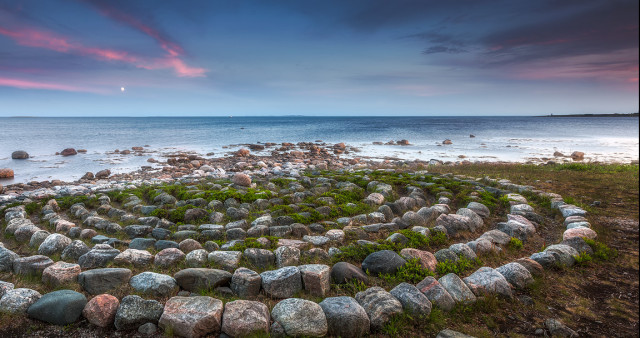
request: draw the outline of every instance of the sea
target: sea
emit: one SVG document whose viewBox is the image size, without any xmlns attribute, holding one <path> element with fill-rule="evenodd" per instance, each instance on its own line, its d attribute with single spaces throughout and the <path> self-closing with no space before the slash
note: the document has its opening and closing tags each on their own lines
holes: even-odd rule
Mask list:
<svg viewBox="0 0 640 338">
<path fill-rule="evenodd" d="M 152 157 L 159 159 L 164 155 L 181 151 L 188 151 L 210 156 L 222 156 L 250 143 L 312 142 L 343 143 L 359 148 L 359 152 L 352 152 L 348 156 L 382 160 L 386 158 L 452 161 L 499 161 L 522 162 L 544 158 L 552 158 L 555 151 L 568 155 L 575 151 L 585 152 L 586 161 L 615 162 L 628 163 L 639 159 L 639 117 L 473 117 L 467 116 L 445 117 L 307 117 L 303 116 L 243 117 L 0 117 L 0 168 L 12 168 L 16 174 L 13 179 L 0 180 L 0 185 L 57 179 L 68 181 L 78 179 L 87 172 L 95 172 L 109 167 L 113 173 L 132 171 L 149 164 L 146 160 Z M 151 152 L 142 156 L 113 154 L 114 150 L 130 149 L 135 146 L 144 146 Z M 65 157 L 54 154 L 66 148 L 87 149 L 86 153 Z M 27 160 L 11 160 L 11 153 L 17 150 L 27 151 L 31 157 Z M 411 142 L 409 146 L 387 145 L 383 143 L 405 139 Z M 444 139 L 451 139 L 452 145 L 442 145 Z"/>
</svg>

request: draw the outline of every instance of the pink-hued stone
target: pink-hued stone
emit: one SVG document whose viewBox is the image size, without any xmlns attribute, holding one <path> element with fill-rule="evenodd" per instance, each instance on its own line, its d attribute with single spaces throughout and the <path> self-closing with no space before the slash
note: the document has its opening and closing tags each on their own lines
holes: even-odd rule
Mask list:
<svg viewBox="0 0 640 338">
<path fill-rule="evenodd" d="M 117 310 L 119 306 L 119 300 L 114 296 L 107 294 L 102 294 L 92 298 L 85 306 L 82 312 L 83 316 L 91 323 L 100 327 L 107 327 L 113 324 Z"/>
<path fill-rule="evenodd" d="M 435 273 L 437 262 L 437 260 L 432 252 L 424 251 L 412 248 L 405 248 L 400 251 L 401 256 L 406 259 L 417 258 L 420 262 L 423 268 L 431 271 Z"/>
<path fill-rule="evenodd" d="M 56 286 L 73 283 L 77 283 L 77 276 L 81 273 L 81 269 L 78 264 L 68 263 L 62 261 L 58 261 L 44 269 L 42 276 L 43 283 L 48 284 L 55 287 Z"/>
<path fill-rule="evenodd" d="M 578 228 L 573 228 L 566 230 L 563 234 L 563 240 L 567 240 L 574 237 L 583 237 L 591 239 L 595 239 L 597 237 L 597 233 L 593 230 L 589 228 L 583 227 L 576 227 Z"/>
</svg>

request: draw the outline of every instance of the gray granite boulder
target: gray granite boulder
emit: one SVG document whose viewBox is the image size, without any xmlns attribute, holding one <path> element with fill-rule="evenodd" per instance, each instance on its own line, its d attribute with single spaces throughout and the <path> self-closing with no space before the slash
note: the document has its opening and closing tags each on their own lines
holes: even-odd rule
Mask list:
<svg viewBox="0 0 640 338">
<path fill-rule="evenodd" d="M 271 316 L 275 322 L 281 325 L 287 336 L 309 336 L 320 337 L 326 335 L 328 330 L 327 321 L 323 309 L 317 304 L 307 300 L 296 298 L 288 298 L 275 305 L 272 311 Z"/>
<path fill-rule="evenodd" d="M 298 266 L 303 283 L 303 288 L 313 296 L 324 297 L 329 292 L 331 279 L 329 266 L 321 264 L 308 264 Z"/>
<path fill-rule="evenodd" d="M 16 289 L 7 290 L 0 300 L 0 313 L 19 314 L 25 314 L 28 308 L 40 298 L 41 294 L 37 291 L 25 288 L 20 288 Z"/>
<path fill-rule="evenodd" d="M 273 298 L 289 298 L 294 296 L 298 292 L 302 290 L 302 285 L 301 274 L 297 267 L 286 267 L 271 271 L 266 271 L 260 274 L 262 281 L 262 287 L 267 295 Z"/>
<path fill-rule="evenodd" d="M 13 273 L 17 275 L 39 275 L 49 266 L 54 264 L 53 260 L 46 256 L 40 255 L 36 255 L 32 256 L 15 258 L 13 262 Z"/>
<path fill-rule="evenodd" d="M 432 304 L 445 311 L 450 311 L 454 308 L 455 304 L 454 300 L 448 292 L 434 277 L 428 276 L 416 285 L 419 291 L 423 293 L 428 299 Z"/>
<path fill-rule="evenodd" d="M 265 249 L 253 248 L 249 248 L 244 251 L 243 255 L 249 263 L 253 265 L 259 269 L 266 269 L 275 266 L 275 257 L 274 253 L 270 251 Z"/>
<path fill-rule="evenodd" d="M 154 258 L 155 257 L 145 250 L 127 249 L 119 254 L 114 258 L 114 262 L 120 264 L 130 264 L 137 267 L 141 267 L 149 265 L 153 262 Z"/>
<path fill-rule="evenodd" d="M 380 274 L 394 274 L 398 269 L 406 264 L 406 260 L 399 255 L 395 252 L 390 250 L 381 250 L 368 255 L 362 263 L 362 269 L 368 273 L 376 276 Z"/>
<path fill-rule="evenodd" d="M 78 282 L 88 293 L 96 295 L 108 292 L 128 282 L 132 275 L 131 270 L 123 268 L 103 268 L 99 269 L 95 269 L 82 272 L 78 275 Z"/>
<path fill-rule="evenodd" d="M 467 206 L 467 208 L 471 210 L 481 217 L 486 218 L 490 216 L 490 209 L 486 206 L 484 204 L 477 202 L 470 202 Z"/>
<path fill-rule="evenodd" d="M 556 258 L 556 262 L 562 265 L 569 267 L 575 265 L 575 257 L 579 255 L 578 251 L 572 247 L 567 245 L 561 244 L 556 244 L 545 248 L 544 252 L 551 253 Z"/>
<path fill-rule="evenodd" d="M 163 312 L 163 306 L 160 302 L 153 300 L 146 300 L 136 295 L 129 295 L 122 298 L 115 316 L 114 324 L 117 330 L 125 330 L 136 329 L 141 325 L 149 322 L 157 324 Z"/>
<path fill-rule="evenodd" d="M 476 297 L 474 294 L 467 286 L 455 273 L 450 273 L 437 280 L 447 291 L 456 303 L 470 304 L 476 302 Z"/>
<path fill-rule="evenodd" d="M 372 287 L 364 291 L 357 293 L 355 299 L 363 308 L 369 317 L 371 328 L 375 330 L 380 330 L 390 319 L 394 315 L 402 313 L 403 310 L 402 305 L 399 301 L 388 292 L 380 287 Z"/>
<path fill-rule="evenodd" d="M 261 276 L 256 272 L 246 268 L 242 267 L 237 269 L 236 269 L 232 276 L 230 286 L 232 290 L 238 297 L 245 298 L 249 298 L 256 297 L 259 293 L 261 288 L 262 280 Z"/>
<path fill-rule="evenodd" d="M 338 284 L 342 284 L 350 282 L 353 278 L 365 284 L 368 280 L 368 277 L 362 269 L 350 263 L 346 262 L 337 262 L 331 269 L 331 277 L 333 281 Z"/>
<path fill-rule="evenodd" d="M 19 255 L 10 250 L 3 247 L 0 247 L 0 272 L 6 272 L 13 271 L 13 264 L 15 259 L 20 257 L 19 256 Z"/>
<path fill-rule="evenodd" d="M 401 283 L 391 290 L 390 292 L 395 298 L 399 300 L 402 305 L 404 310 L 416 316 L 430 316 L 432 305 L 428 298 L 416 287 L 408 283 Z"/>
<path fill-rule="evenodd" d="M 508 298 L 511 298 L 513 294 L 511 286 L 502 274 L 495 270 L 489 267 L 481 267 L 469 276 L 464 278 L 463 281 L 474 294 L 479 297 L 489 294 L 494 294 Z"/>
<path fill-rule="evenodd" d="M 165 330 L 165 332 L 170 331 L 177 336 L 186 337 L 203 337 L 212 334 L 217 334 L 220 330 L 222 321 L 223 305 L 222 301 L 211 297 L 203 296 L 196 296 L 192 297 L 172 297 L 165 304 L 163 313 L 158 322 L 159 326 Z"/>
<path fill-rule="evenodd" d="M 237 268 L 240 262 L 242 256 L 242 252 L 238 251 L 215 251 L 208 254 L 208 261 L 213 264 L 219 266 L 223 269 L 232 271 Z"/>
<path fill-rule="evenodd" d="M 518 289 L 523 289 L 535 282 L 531 274 L 527 268 L 520 264 L 516 262 L 511 262 L 494 269 L 504 276 L 507 281 L 511 284 Z"/>
<path fill-rule="evenodd" d="M 258 301 L 240 300 L 225 303 L 224 312 L 222 316 L 222 332 L 232 337 L 245 337 L 254 335 L 265 334 L 269 333 L 270 319 L 269 308 L 264 304 Z"/>
<path fill-rule="evenodd" d="M 64 260 L 78 261 L 79 258 L 91 250 L 83 241 L 79 240 L 74 240 L 73 242 L 63 249 L 61 256 L 61 258 Z"/>
<path fill-rule="evenodd" d="M 218 269 L 198 268 L 188 268 L 178 272 L 173 276 L 182 289 L 193 292 L 197 292 L 203 290 L 214 290 L 216 287 L 228 285 L 231 280 L 232 276 L 230 272 Z"/>
<path fill-rule="evenodd" d="M 340 296 L 342 297 L 332 297 L 326 298 L 318 304 L 322 309 L 326 318 L 328 326 L 327 334 L 331 336 L 342 337 L 361 337 L 367 335 L 370 331 L 370 320 L 364 308 L 352 297 Z"/>
<path fill-rule="evenodd" d="M 112 247 L 107 244 L 97 244 L 89 251 L 83 255 L 78 258 L 78 263 L 82 269 L 88 269 L 99 268 L 104 267 L 118 255 L 120 251 Z"/>
<path fill-rule="evenodd" d="M 281 268 L 287 266 L 297 266 L 299 262 L 300 258 L 300 249 L 292 246 L 280 246 L 274 251 L 275 257 L 276 267 Z"/>
<path fill-rule="evenodd" d="M 132 277 L 129 282 L 132 288 L 139 292 L 152 295 L 158 297 L 166 297 L 178 292 L 179 288 L 176 280 L 172 277 L 167 275 L 151 272 L 143 272 Z"/>
</svg>

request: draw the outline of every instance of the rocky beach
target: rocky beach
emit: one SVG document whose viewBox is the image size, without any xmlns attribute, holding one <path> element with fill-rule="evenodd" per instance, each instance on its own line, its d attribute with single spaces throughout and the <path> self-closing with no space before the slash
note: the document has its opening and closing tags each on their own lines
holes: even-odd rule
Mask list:
<svg viewBox="0 0 640 338">
<path fill-rule="evenodd" d="M 419 334 L 410 328 L 419 327 L 437 337 L 461 337 L 481 335 L 486 331 L 443 318 L 473 312 L 486 316 L 503 303 L 535 310 L 537 285 L 557 274 L 569 274 L 593 259 L 610 259 L 613 251 L 600 241 L 588 211 L 555 192 L 480 174 L 474 176 L 446 173 L 473 164 L 463 159 L 453 162 L 391 159 L 373 160 L 357 156 L 361 149 L 343 143 L 329 144 L 318 140 L 314 142 L 231 145 L 223 156 L 183 152 L 159 154 L 141 146 L 111 152 L 120 156 L 147 156 L 149 165 L 132 172 L 112 174 L 109 169 L 88 173 L 73 183 L 56 180 L 13 184 L 0 187 L 0 210 L 3 216 L 0 252 L 0 311 L 6 319 L 0 320 L 0 333 L 11 336 L 58 335 L 62 327 L 81 336 L 302 336 L 402 336 Z M 583 328 L 552 316 L 488 328 L 494 334 L 537 336 L 578 336 Z M 528 165 L 550 168 L 583 164 L 584 154 L 576 153 Z M 58 156 L 82 156 L 84 149 L 64 149 Z M 34 331 L 24 332 L 12 322 L 33 323 Z M 11 156 L 20 161 L 30 156 L 19 150 Z M 406 139 L 392 142 L 399 147 L 411 145 Z"/>
</svg>

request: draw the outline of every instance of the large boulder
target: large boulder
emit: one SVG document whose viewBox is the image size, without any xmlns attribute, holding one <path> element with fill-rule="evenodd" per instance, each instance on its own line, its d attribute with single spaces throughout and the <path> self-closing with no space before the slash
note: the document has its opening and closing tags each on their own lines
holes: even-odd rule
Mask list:
<svg viewBox="0 0 640 338">
<path fill-rule="evenodd" d="M 112 290 L 128 282 L 132 275 L 131 270 L 123 268 L 103 268 L 99 269 L 95 269 L 82 272 L 78 275 L 78 283 L 82 286 L 84 290 L 91 294 L 101 294 Z"/>
<path fill-rule="evenodd" d="M 91 250 L 83 241 L 79 240 L 75 240 L 62 251 L 61 257 L 63 260 L 67 260 L 78 261 L 79 258 Z"/>
<path fill-rule="evenodd" d="M 27 313 L 30 317 L 49 323 L 56 325 L 65 325 L 73 323 L 78 320 L 87 302 L 86 298 L 83 294 L 70 290 L 59 290 L 44 295 L 28 308 Z"/>
<path fill-rule="evenodd" d="M 136 329 L 141 325 L 150 322 L 156 324 L 163 313 L 163 306 L 160 302 L 153 300 L 146 300 L 136 295 L 130 295 L 123 297 L 115 314 L 114 324 L 117 330 L 125 330 Z"/>
<path fill-rule="evenodd" d="M 469 231 L 474 228 L 473 221 L 469 217 L 461 215 L 455 214 L 442 214 L 436 219 L 435 226 L 441 226 L 445 228 L 449 237 L 454 237 L 461 231 Z"/>
<path fill-rule="evenodd" d="M 510 262 L 495 269 L 504 276 L 507 281 L 518 289 L 523 289 L 530 285 L 534 283 L 534 279 L 529 271 L 526 267 L 516 262 Z"/>
<path fill-rule="evenodd" d="M 137 267 L 143 267 L 149 265 L 153 262 L 154 256 L 146 250 L 128 249 L 122 252 L 115 257 L 113 262 L 120 264 L 130 264 Z"/>
<path fill-rule="evenodd" d="M 490 216 L 490 210 L 488 207 L 481 203 L 471 201 L 467 206 L 467 208 L 471 210 L 481 217 L 486 218 Z"/>
<path fill-rule="evenodd" d="M 35 256 L 22 257 L 16 258 L 13 263 L 13 270 L 14 274 L 19 275 L 39 275 L 49 266 L 54 264 L 53 260 L 46 256 L 40 255 L 33 255 Z"/>
<path fill-rule="evenodd" d="M 208 261 L 214 265 L 219 267 L 225 270 L 230 270 L 232 271 L 237 268 L 240 262 L 242 256 L 242 252 L 238 251 L 215 251 L 208 254 Z"/>
<path fill-rule="evenodd" d="M 464 278 L 463 281 L 476 296 L 480 297 L 489 294 L 495 294 L 502 297 L 511 298 L 513 294 L 511 286 L 505 278 L 504 276 L 494 269 L 489 267 L 481 267 L 469 276 Z"/>
<path fill-rule="evenodd" d="M 406 264 L 406 260 L 399 255 L 395 252 L 390 250 L 381 250 L 368 255 L 362 263 L 362 269 L 372 275 L 376 276 L 380 274 L 394 274 L 398 269 Z"/>
<path fill-rule="evenodd" d="M 368 289 L 357 293 L 355 299 L 363 308 L 369 317 L 371 328 L 375 330 L 380 330 L 389 321 L 392 316 L 403 312 L 402 304 L 394 297 L 391 294 L 380 287 L 372 287 Z"/>
<path fill-rule="evenodd" d="M 10 250 L 3 247 L 0 247 L 0 272 L 8 272 L 13 270 L 13 264 L 15 259 L 19 258 L 19 255 Z"/>
<path fill-rule="evenodd" d="M 400 251 L 400 255 L 407 260 L 412 259 L 418 259 L 423 269 L 425 269 L 433 272 L 436 270 L 437 262 L 438 262 L 434 254 L 428 251 L 424 251 L 412 248 L 405 248 Z"/>
<path fill-rule="evenodd" d="M 328 326 L 328 330 L 327 334 L 331 336 L 342 337 L 361 337 L 367 335 L 370 330 L 370 320 L 364 308 L 352 297 L 340 296 L 342 297 L 332 297 L 326 298 L 318 304 L 322 309 L 326 318 Z"/>
<path fill-rule="evenodd" d="M 402 305 L 404 310 L 414 315 L 426 317 L 431 313 L 432 304 L 426 296 L 416 287 L 408 283 L 401 283 L 391 290 L 390 292 L 395 298 L 399 300 Z"/>
<path fill-rule="evenodd" d="M 66 148 L 60 152 L 60 155 L 65 156 L 69 156 L 76 155 L 77 153 L 77 151 L 73 148 Z"/>
<path fill-rule="evenodd" d="M 232 275 L 230 272 L 218 269 L 198 268 L 188 268 L 178 272 L 173 276 L 182 289 L 193 292 L 196 292 L 204 290 L 212 290 L 220 286 L 225 286 L 231 281 Z"/>
<path fill-rule="evenodd" d="M 7 290 L 0 300 L 0 313 L 17 314 L 25 314 L 28 308 L 40 298 L 41 294 L 37 291 L 25 288 L 20 288 L 16 289 Z"/>
<path fill-rule="evenodd" d="M 129 283 L 133 289 L 139 292 L 152 295 L 158 297 L 167 297 L 178 292 L 179 288 L 177 282 L 173 277 L 166 275 L 147 271 L 134 276 L 129 281 Z"/>
<path fill-rule="evenodd" d="M 459 215 L 468 217 L 470 221 L 467 223 L 470 231 L 475 231 L 483 226 L 484 223 L 482 217 L 481 217 L 476 213 L 472 210 L 467 208 L 461 208 L 457 210 L 456 214 Z"/>
<path fill-rule="evenodd" d="M 27 159 L 29 158 L 29 154 L 25 151 L 20 150 L 12 152 L 11 157 L 13 159 Z"/>
<path fill-rule="evenodd" d="M 302 290 L 302 282 L 300 272 L 297 267 L 285 267 L 280 269 L 270 271 L 266 271 L 260 274 L 262 281 L 262 287 L 267 295 L 273 298 L 289 298 L 294 296 L 298 292 Z"/>
<path fill-rule="evenodd" d="M 249 248 L 244 251 L 244 256 L 249 263 L 253 265 L 259 269 L 265 269 L 271 266 L 275 266 L 275 257 L 274 253 L 270 251 L 265 249 L 253 248 Z"/>
<path fill-rule="evenodd" d="M 340 284 L 349 283 L 353 278 L 363 283 L 367 283 L 368 277 L 362 269 L 350 263 L 346 262 L 337 262 L 331 269 L 331 277 L 334 283 Z"/>
<path fill-rule="evenodd" d="M 185 259 L 185 254 L 180 250 L 176 248 L 166 248 L 157 253 L 154 258 L 154 265 L 161 267 L 169 267 L 174 266 Z"/>
<path fill-rule="evenodd" d="M 432 304 L 445 311 L 450 311 L 454 308 L 455 304 L 454 300 L 448 292 L 434 277 L 428 276 L 416 285 L 417 289 L 425 295 Z"/>
<path fill-rule="evenodd" d="M 89 251 L 83 255 L 78 258 L 78 263 L 82 269 L 89 269 L 106 267 L 106 265 L 114 259 L 121 252 L 107 244 L 97 244 Z"/>
<path fill-rule="evenodd" d="M 258 301 L 240 300 L 225 303 L 224 312 L 222 316 L 222 332 L 232 337 L 244 337 L 262 334 L 268 334 L 270 325 L 270 319 L 269 308 L 264 304 Z"/>
<path fill-rule="evenodd" d="M 317 304 L 311 301 L 297 298 L 288 298 L 275 305 L 272 311 L 271 316 L 275 322 L 280 325 L 288 336 L 305 336 L 320 337 L 327 334 L 328 328 L 326 317 L 321 307 Z"/>
<path fill-rule="evenodd" d="M 203 337 L 212 333 L 217 333 L 220 331 L 223 311 L 223 302 L 217 299 L 205 296 L 196 296 L 194 297 L 173 297 L 168 300 L 164 307 L 164 311 L 158 322 L 160 327 L 166 331 L 170 331 L 179 336 L 188 338 Z"/>
<path fill-rule="evenodd" d="M 44 269 L 42 276 L 42 281 L 46 284 L 53 287 L 58 287 L 67 284 L 77 283 L 77 276 L 81 273 L 81 269 L 78 264 L 68 263 L 62 261 L 58 261 Z"/>
<path fill-rule="evenodd" d="M 242 267 L 235 270 L 232 276 L 231 283 L 231 289 L 238 297 L 245 298 L 257 297 L 261 288 L 262 280 L 261 276 L 256 272 L 246 268 Z"/>
<path fill-rule="evenodd" d="M 115 316 L 120 304 L 119 300 L 114 296 L 107 294 L 102 294 L 94 297 L 86 304 L 81 314 L 92 324 L 104 328 L 109 326 L 114 322 Z"/>
<path fill-rule="evenodd" d="M 438 280 L 440 284 L 444 287 L 451 296 L 457 303 L 470 304 L 476 302 L 476 297 L 472 291 L 467 286 L 457 275 L 453 273 L 449 273 Z"/>
<path fill-rule="evenodd" d="M 320 264 L 309 264 L 298 266 L 302 279 L 304 289 L 313 296 L 324 297 L 329 292 L 331 279 L 329 266 Z"/>
<path fill-rule="evenodd" d="M 277 268 L 281 268 L 287 266 L 297 266 L 299 262 L 300 258 L 300 249 L 292 246 L 280 246 L 274 251 L 276 264 Z"/>
<path fill-rule="evenodd" d="M 572 247 L 564 244 L 556 244 L 545 248 L 544 252 L 552 254 L 555 258 L 557 263 L 569 267 L 575 265 L 575 257 L 579 255 L 578 251 Z"/>
</svg>

